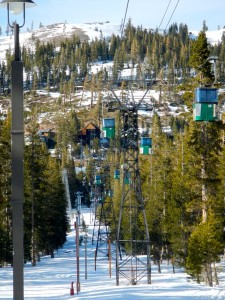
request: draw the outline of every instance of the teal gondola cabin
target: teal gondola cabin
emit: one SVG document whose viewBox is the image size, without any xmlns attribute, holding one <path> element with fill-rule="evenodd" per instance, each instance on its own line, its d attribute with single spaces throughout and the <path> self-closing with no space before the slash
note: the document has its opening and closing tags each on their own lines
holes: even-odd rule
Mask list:
<svg viewBox="0 0 225 300">
<path fill-rule="evenodd" d="M 140 142 L 140 154 L 144 155 L 148 155 L 152 153 L 152 139 L 149 137 L 141 137 Z"/>
<path fill-rule="evenodd" d="M 96 185 L 100 185 L 101 183 L 101 176 L 99 175 L 95 175 L 95 179 L 94 182 Z"/>
<path fill-rule="evenodd" d="M 108 138 L 112 138 L 112 140 L 115 136 L 115 119 L 113 118 L 104 118 L 102 121 L 102 128 L 104 135 L 104 137 Z"/>
<path fill-rule="evenodd" d="M 115 170 L 114 173 L 114 179 L 120 179 L 120 170 Z"/>
</svg>

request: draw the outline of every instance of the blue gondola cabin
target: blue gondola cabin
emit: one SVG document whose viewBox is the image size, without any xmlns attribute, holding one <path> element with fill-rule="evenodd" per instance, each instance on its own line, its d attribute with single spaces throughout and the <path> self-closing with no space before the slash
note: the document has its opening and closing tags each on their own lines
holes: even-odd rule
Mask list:
<svg viewBox="0 0 225 300">
<path fill-rule="evenodd" d="M 204 103 L 217 104 L 218 102 L 218 92 L 217 88 L 212 88 L 200 87 L 195 89 L 195 99 L 194 99 L 196 103 Z"/>
<path fill-rule="evenodd" d="M 114 173 L 114 179 L 120 179 L 120 171 L 119 170 L 115 170 Z"/>
</svg>

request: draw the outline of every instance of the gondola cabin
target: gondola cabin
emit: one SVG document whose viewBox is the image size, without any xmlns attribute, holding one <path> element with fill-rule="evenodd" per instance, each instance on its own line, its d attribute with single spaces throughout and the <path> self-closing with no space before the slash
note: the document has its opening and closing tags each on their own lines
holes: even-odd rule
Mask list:
<svg viewBox="0 0 225 300">
<path fill-rule="evenodd" d="M 113 197 L 113 190 L 108 190 L 107 194 L 109 197 Z"/>
<path fill-rule="evenodd" d="M 193 115 L 194 121 L 211 121 L 211 122 L 219 120 L 218 119 L 218 117 L 217 104 L 203 103 L 194 103 L 193 108 Z"/>
<path fill-rule="evenodd" d="M 199 87 L 195 89 L 195 99 L 194 99 L 196 103 L 204 103 L 217 104 L 218 102 L 218 92 L 217 88 L 209 88 L 203 87 Z"/>
<path fill-rule="evenodd" d="M 104 197 L 100 196 L 99 195 L 98 200 L 99 204 L 103 204 L 105 200 Z"/>
<path fill-rule="evenodd" d="M 148 137 L 141 137 L 140 144 L 140 154 L 144 155 L 148 155 L 152 153 L 152 139 Z"/>
<path fill-rule="evenodd" d="M 102 128 L 104 135 L 104 137 L 109 138 L 114 138 L 115 136 L 115 119 L 113 118 L 104 118 L 102 121 Z"/>
<path fill-rule="evenodd" d="M 114 179 L 120 179 L 120 171 L 119 170 L 115 170 L 114 173 Z"/>
<path fill-rule="evenodd" d="M 130 184 L 130 173 L 127 171 L 125 171 L 124 176 L 124 182 L 126 185 Z"/>
<path fill-rule="evenodd" d="M 101 175 L 95 175 L 94 184 L 99 185 L 101 184 Z"/>
</svg>

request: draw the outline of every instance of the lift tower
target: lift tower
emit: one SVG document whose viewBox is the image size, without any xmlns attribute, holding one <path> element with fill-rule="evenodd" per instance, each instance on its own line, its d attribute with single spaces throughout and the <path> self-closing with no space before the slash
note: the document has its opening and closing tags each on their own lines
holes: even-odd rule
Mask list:
<svg viewBox="0 0 225 300">
<path fill-rule="evenodd" d="M 115 224 L 113 227 L 112 223 L 115 219 L 112 199 L 113 193 L 107 181 L 110 179 L 110 165 L 107 164 L 102 167 L 102 172 L 95 176 L 94 187 L 95 185 L 95 199 L 96 203 L 95 212 L 95 219 L 94 223 L 92 243 L 93 243 L 95 233 L 97 234 L 96 239 L 95 264 L 95 270 L 96 266 L 97 260 L 103 260 L 111 258 L 115 251 L 109 251 L 111 248 L 110 242 L 111 238 L 112 228 L 115 228 Z"/>
<path fill-rule="evenodd" d="M 122 118 L 122 126 L 121 143 L 122 159 L 121 168 L 122 192 L 118 220 L 116 240 L 116 284 L 120 285 L 120 278 L 124 277 L 130 284 L 135 285 L 143 279 L 147 277 L 147 283 L 151 283 L 150 243 L 149 233 L 146 219 L 145 206 L 142 195 L 141 183 L 139 167 L 139 153 L 138 110 L 152 110 L 152 107 L 143 106 L 142 102 L 147 92 L 144 95 L 141 100 L 135 100 L 132 90 L 128 90 L 127 94 L 121 95 L 122 99 L 112 90 L 113 105 L 109 105 L 108 111 L 119 110 Z"/>
</svg>

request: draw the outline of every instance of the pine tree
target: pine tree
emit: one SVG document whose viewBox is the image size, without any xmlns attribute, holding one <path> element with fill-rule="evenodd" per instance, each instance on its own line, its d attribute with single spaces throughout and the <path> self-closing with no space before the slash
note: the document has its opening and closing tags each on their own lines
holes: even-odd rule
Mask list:
<svg viewBox="0 0 225 300">
<path fill-rule="evenodd" d="M 187 259 L 187 267 L 191 270 L 192 274 L 198 281 L 203 280 L 210 285 L 212 285 L 212 267 L 219 257 L 221 250 L 223 223 L 221 216 L 223 212 L 222 197 L 223 181 L 220 175 L 221 151 L 221 130 L 223 127 L 221 123 L 206 123 L 199 127 L 196 123 L 190 125 L 189 144 L 190 148 L 188 162 L 188 181 L 189 187 L 193 192 L 192 198 L 187 205 L 187 209 L 192 212 L 194 229 L 190 236 L 189 249 Z M 195 261 L 200 257 L 198 264 Z M 199 236 L 201 233 L 201 239 Z M 216 245 L 215 249 L 213 245 Z M 196 270 L 194 266 L 196 264 Z"/>
<path fill-rule="evenodd" d="M 11 138 L 10 140 L 11 117 L 10 116 L 4 121 L 0 120 L 0 212 L 1 216 L 0 229 L 0 264 L 4 266 L 4 263 L 12 263 L 12 246 L 11 217 L 11 212 L 9 202 L 10 202 L 11 188 Z"/>
<path fill-rule="evenodd" d="M 193 43 L 191 51 L 190 61 L 190 65 L 199 73 L 197 78 L 200 83 L 207 84 L 212 83 L 213 79 L 213 78 L 210 61 L 209 63 L 208 59 L 210 54 L 209 47 L 209 43 L 208 43 L 205 31 L 200 31 L 200 32 L 197 39 Z"/>
<path fill-rule="evenodd" d="M 45 180 L 44 173 L 46 166 L 46 161 L 49 155 L 45 143 L 41 141 L 40 137 L 38 135 L 38 125 L 36 122 L 35 116 L 32 116 L 32 120 L 27 129 L 30 135 L 30 143 L 25 146 L 25 158 L 24 165 L 25 183 L 25 187 L 24 220 L 24 255 L 25 259 L 31 261 L 33 266 L 35 266 L 38 258 L 38 253 L 43 250 L 39 247 L 37 231 L 39 226 L 42 226 L 39 222 L 40 215 L 39 214 L 39 204 L 42 198 L 43 188 Z"/>
<path fill-rule="evenodd" d="M 187 262 L 186 266 L 188 271 L 197 281 L 199 284 L 201 280 L 202 281 L 206 282 L 209 286 L 213 286 L 213 273 L 212 269 L 213 267 L 213 263 L 220 261 L 220 256 L 223 252 L 224 246 L 222 242 L 222 236 L 223 232 L 220 223 L 214 213 L 210 211 L 207 221 L 198 225 L 194 230 L 191 235 L 189 240 L 188 249 L 188 253 Z"/>
<path fill-rule="evenodd" d="M 61 248 L 66 240 L 66 234 L 68 226 L 68 221 L 66 212 L 67 206 L 67 202 L 64 185 L 62 181 L 62 176 L 60 168 L 58 163 L 55 158 L 49 157 L 47 164 L 47 168 L 44 174 L 45 180 L 44 185 L 42 188 L 42 198 L 39 202 L 39 219 L 38 236 L 40 245 L 43 250 L 52 257 L 54 257 L 54 250 Z"/>
</svg>

